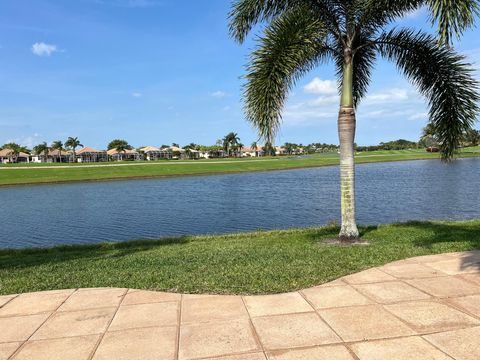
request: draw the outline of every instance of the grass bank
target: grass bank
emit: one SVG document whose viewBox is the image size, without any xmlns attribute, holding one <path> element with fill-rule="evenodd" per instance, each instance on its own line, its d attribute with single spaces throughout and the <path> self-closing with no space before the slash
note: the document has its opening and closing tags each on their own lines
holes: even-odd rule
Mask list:
<svg viewBox="0 0 480 360">
<path fill-rule="evenodd" d="M 0 186 L 30 184 L 53 183 L 79 181 L 93 181 L 175 176 L 216 174 L 276 170 L 325 166 L 339 164 L 338 154 L 315 154 L 310 156 L 300 157 L 284 157 L 210 160 L 188 161 L 171 161 L 120 163 L 111 163 L 95 165 L 89 164 L 60 164 L 0 165 Z M 428 153 L 423 150 L 406 150 L 404 151 L 380 151 L 357 154 L 356 159 L 357 163 L 364 163 L 430 159 L 438 159 L 440 155 Z M 464 157 L 480 156 L 480 147 L 464 149 L 459 156 Z"/>
<path fill-rule="evenodd" d="M 400 259 L 423 255 L 480 249 L 480 220 L 465 222 L 415 222 L 361 228 L 362 237 L 370 242 L 371 246 L 347 247 L 337 247 L 323 244 L 322 239 L 336 236 L 339 229 L 332 227 L 249 233 L 221 236 L 199 236 L 157 241 L 144 241 L 26 250 L 0 250 L 0 294 L 6 294 L 66 288 L 89 287 L 124 287 L 193 293 L 252 294 L 285 292 L 308 287 L 330 281 L 345 275 Z"/>
</svg>

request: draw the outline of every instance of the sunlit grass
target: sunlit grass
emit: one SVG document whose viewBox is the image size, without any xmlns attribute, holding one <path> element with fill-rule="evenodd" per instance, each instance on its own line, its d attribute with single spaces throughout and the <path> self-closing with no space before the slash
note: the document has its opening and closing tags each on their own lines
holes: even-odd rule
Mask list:
<svg viewBox="0 0 480 360">
<path fill-rule="evenodd" d="M 480 221 L 464 222 L 415 222 L 403 224 L 361 228 L 362 237 L 370 242 L 371 246 L 339 247 L 322 244 L 322 239 L 336 236 L 338 229 L 331 227 L 212 236 L 185 237 L 176 239 L 65 247 L 39 250 L 0 250 L 0 293 L 5 294 L 65 288 L 90 287 L 125 287 L 194 293 L 217 293 L 252 294 L 285 292 L 317 285 L 345 275 L 397 260 L 422 255 L 469 250 L 480 248 Z"/>
</svg>

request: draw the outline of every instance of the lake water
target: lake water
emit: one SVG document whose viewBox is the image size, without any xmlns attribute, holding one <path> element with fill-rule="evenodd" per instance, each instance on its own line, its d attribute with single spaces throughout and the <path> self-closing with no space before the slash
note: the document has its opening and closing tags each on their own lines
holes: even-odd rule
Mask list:
<svg viewBox="0 0 480 360">
<path fill-rule="evenodd" d="M 195 177 L 67 184 L 0 188 L 0 248 L 36 247 L 63 244 L 76 244 L 176 236 L 188 234 L 209 234 L 281 228 L 316 226 L 339 220 L 339 167 L 322 167 L 308 169 Z M 480 218 L 480 158 L 461 159 L 448 165 L 436 160 L 367 164 L 357 166 L 357 216 L 359 224 L 376 224 L 410 220 L 449 219 L 458 220 Z"/>
</svg>

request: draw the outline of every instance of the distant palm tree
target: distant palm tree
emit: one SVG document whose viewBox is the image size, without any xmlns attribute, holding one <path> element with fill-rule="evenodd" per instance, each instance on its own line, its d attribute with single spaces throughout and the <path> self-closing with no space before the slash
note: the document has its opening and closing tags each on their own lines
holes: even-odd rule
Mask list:
<svg viewBox="0 0 480 360">
<path fill-rule="evenodd" d="M 478 85 L 472 76 L 471 67 L 450 46 L 453 35 L 460 36 L 465 29 L 473 25 L 480 8 L 478 0 L 234 0 L 230 16 L 230 28 L 232 36 L 241 43 L 257 24 L 266 22 L 266 28 L 248 66 L 244 93 L 246 117 L 258 130 L 267 143 L 273 143 L 281 124 L 282 112 L 288 92 L 298 79 L 317 66 L 331 59 L 336 66 L 340 103 L 338 122 L 340 145 L 341 212 L 342 220 L 339 237 L 344 240 L 358 239 L 359 235 L 355 217 L 355 194 L 354 143 L 356 123 L 355 111 L 361 100 L 365 97 L 376 58 L 380 56 L 393 61 L 427 98 L 430 106 L 430 119 L 440 139 L 440 145 L 444 159 L 452 158 L 461 141 L 461 135 L 474 124 L 478 109 Z M 401 17 L 423 7 L 427 8 L 433 20 L 438 22 L 439 37 L 409 29 L 392 29 L 392 24 Z"/>
<path fill-rule="evenodd" d="M 253 143 L 252 141 L 251 148 L 255 153 L 255 157 L 258 156 L 258 151 L 257 153 L 258 147 L 258 145 L 256 141 L 254 141 Z"/>
<path fill-rule="evenodd" d="M 58 152 L 58 159 L 60 163 L 61 161 L 61 159 L 62 151 L 65 150 L 63 146 L 64 146 L 62 141 L 58 140 L 53 142 L 52 141 L 51 148 L 53 150 L 57 150 Z"/>
<path fill-rule="evenodd" d="M 40 156 L 43 152 L 43 155 L 46 163 L 48 160 L 48 158 L 49 148 L 46 142 L 44 142 L 40 144 L 35 146 L 33 148 L 36 154 Z"/>
<path fill-rule="evenodd" d="M 83 145 L 82 145 L 77 137 L 69 137 L 65 143 L 65 146 L 72 149 L 73 162 L 76 162 L 76 148 L 79 147 L 83 147 Z"/>
<path fill-rule="evenodd" d="M 231 151 L 234 150 L 240 141 L 240 138 L 239 138 L 237 133 L 231 132 L 230 131 L 223 139 L 223 148 L 224 150 L 227 154 L 229 156 L 231 155 Z"/>
<path fill-rule="evenodd" d="M 244 148 L 244 144 L 243 144 L 239 142 L 240 143 L 237 143 L 235 147 L 237 154 L 238 157 L 242 157 L 242 149 Z"/>
</svg>

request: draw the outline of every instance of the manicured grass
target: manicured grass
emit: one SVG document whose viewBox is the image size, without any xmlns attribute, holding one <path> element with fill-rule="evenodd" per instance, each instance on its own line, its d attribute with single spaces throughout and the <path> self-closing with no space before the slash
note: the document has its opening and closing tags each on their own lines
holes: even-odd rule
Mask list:
<svg viewBox="0 0 480 360">
<path fill-rule="evenodd" d="M 285 292 L 317 285 L 345 275 L 397 260 L 422 255 L 480 249 L 480 220 L 465 222 L 417 222 L 361 228 L 362 237 L 370 242 L 371 246 L 340 247 L 323 244 L 322 239 L 336 236 L 338 229 L 334 226 L 319 228 L 239 234 L 224 236 L 210 236 L 188 237 L 158 241 L 145 241 L 31 250 L 0 250 L 0 294 L 6 294 L 55 289 L 85 287 L 125 287 L 194 293 L 217 293 L 252 294 Z"/>
<path fill-rule="evenodd" d="M 338 154 L 316 154 L 309 156 L 295 157 L 289 156 L 285 157 L 230 159 L 190 161 L 129 162 L 101 164 L 93 168 L 91 164 L 68 164 L 52 166 L 38 165 L 21 165 L 19 169 L 11 169 L 14 165 L 0 165 L 0 185 L 13 185 L 81 181 L 87 181 L 138 178 L 192 175 L 201 175 L 223 173 L 262 171 L 337 165 L 339 161 Z M 356 156 L 357 163 L 362 163 L 430 159 L 438 159 L 440 155 L 428 153 L 423 150 L 407 150 L 405 151 L 381 151 L 361 153 Z M 459 156 L 465 157 L 480 156 L 480 148 L 469 148 L 462 151 Z"/>
</svg>

